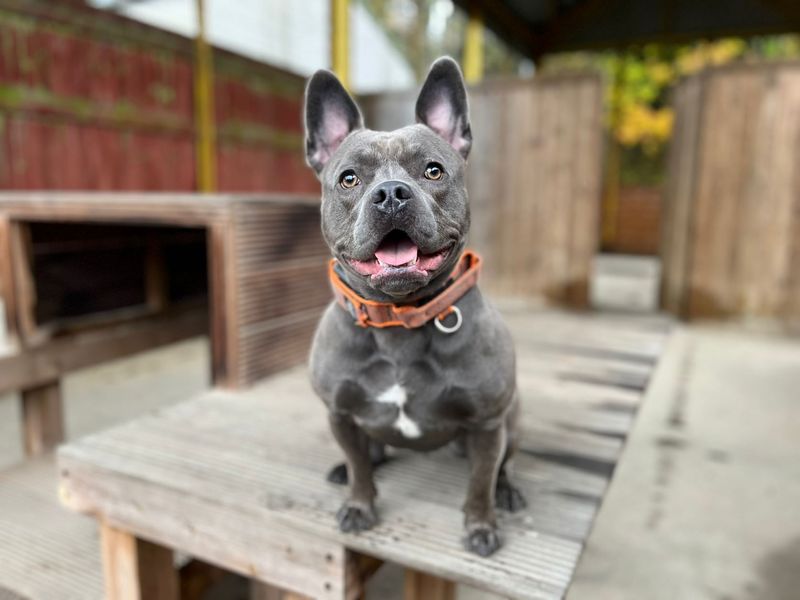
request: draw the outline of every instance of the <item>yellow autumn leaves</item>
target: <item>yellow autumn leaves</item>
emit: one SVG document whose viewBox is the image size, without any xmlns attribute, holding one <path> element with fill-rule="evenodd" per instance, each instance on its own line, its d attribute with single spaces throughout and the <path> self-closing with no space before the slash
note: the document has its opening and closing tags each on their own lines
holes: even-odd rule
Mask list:
<svg viewBox="0 0 800 600">
<path fill-rule="evenodd" d="M 543 69 L 548 72 L 581 69 L 600 69 L 608 83 L 606 95 L 607 123 L 614 138 L 624 147 L 641 149 L 645 154 L 652 156 L 658 154 L 670 137 L 675 116 L 669 105 L 669 89 L 683 77 L 694 74 L 704 69 L 740 60 L 780 59 L 800 56 L 800 38 L 796 36 L 773 36 L 747 41 L 736 38 L 730 38 L 682 46 L 650 44 L 629 51 L 592 53 L 585 52 L 556 55 L 546 59 Z"/>
<path fill-rule="evenodd" d="M 665 90 L 682 77 L 693 74 L 707 67 L 728 63 L 743 55 L 747 48 L 746 42 L 739 39 L 725 39 L 712 42 L 704 42 L 667 52 L 656 46 L 645 47 L 639 56 L 624 54 L 614 57 L 614 78 L 609 90 L 609 122 L 616 140 L 625 147 L 639 146 L 646 154 L 653 155 L 659 151 L 670 137 L 674 119 L 673 109 L 665 105 Z"/>
</svg>

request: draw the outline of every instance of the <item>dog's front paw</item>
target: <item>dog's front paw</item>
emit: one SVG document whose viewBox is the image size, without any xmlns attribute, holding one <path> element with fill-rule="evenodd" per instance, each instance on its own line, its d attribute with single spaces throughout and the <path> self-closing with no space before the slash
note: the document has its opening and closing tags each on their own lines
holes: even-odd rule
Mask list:
<svg viewBox="0 0 800 600">
<path fill-rule="evenodd" d="M 476 525 L 469 528 L 465 542 L 466 549 L 482 557 L 486 557 L 494 553 L 500 546 L 500 540 L 497 534 L 496 528 L 488 525 Z"/>
<path fill-rule="evenodd" d="M 348 501 L 340 508 L 337 514 L 337 518 L 340 530 L 345 533 L 350 532 L 356 533 L 370 529 L 377 523 L 377 517 L 374 508 L 365 504 Z"/>
<path fill-rule="evenodd" d="M 326 477 L 327 481 L 338 485 L 346 485 L 348 482 L 348 473 L 347 466 L 345 463 L 341 463 L 334 466 L 328 473 Z"/>
<path fill-rule="evenodd" d="M 507 480 L 498 480 L 495 496 L 495 504 L 497 508 L 513 513 L 523 509 L 527 506 L 527 501 L 520 491 Z"/>
</svg>

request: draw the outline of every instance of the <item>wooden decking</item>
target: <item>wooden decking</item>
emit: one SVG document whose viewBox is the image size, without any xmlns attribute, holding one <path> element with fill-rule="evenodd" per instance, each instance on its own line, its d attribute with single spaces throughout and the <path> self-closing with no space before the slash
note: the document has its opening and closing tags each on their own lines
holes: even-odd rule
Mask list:
<svg viewBox="0 0 800 600">
<path fill-rule="evenodd" d="M 57 502 L 57 469 L 52 456 L 29 460 L 18 466 L 0 473 L 0 600 L 7 600 L 21 598 L 32 600 L 99 600 L 102 596 L 103 585 L 97 524 L 88 516 L 68 514 Z M 4 590 L 18 595 L 3 596 Z"/>
<path fill-rule="evenodd" d="M 378 472 L 380 525 L 361 536 L 339 534 L 333 516 L 346 491 L 325 481 L 324 472 L 341 456 L 328 431 L 323 407 L 311 391 L 304 367 L 284 372 L 245 392 L 216 391 L 69 445 L 59 451 L 62 501 L 74 509 L 96 513 L 112 526 L 238 572 L 317 598 L 345 597 L 346 582 L 339 569 L 348 556 L 329 549 L 345 548 L 514 598 L 561 598 L 566 590 L 650 376 L 657 363 L 669 326 L 663 319 L 568 315 L 560 313 L 506 310 L 518 349 L 518 372 L 524 407 L 521 451 L 515 462 L 516 479 L 529 500 L 529 509 L 514 515 L 500 515 L 504 548 L 487 560 L 461 550 L 461 504 L 466 488 L 467 464 L 446 449 L 427 455 L 402 452 Z"/>
</svg>

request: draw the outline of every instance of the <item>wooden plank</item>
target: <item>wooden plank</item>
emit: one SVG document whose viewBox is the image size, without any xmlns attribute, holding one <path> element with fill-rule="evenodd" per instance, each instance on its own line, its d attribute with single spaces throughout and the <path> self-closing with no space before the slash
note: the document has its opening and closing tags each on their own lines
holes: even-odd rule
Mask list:
<svg viewBox="0 0 800 600">
<path fill-rule="evenodd" d="M 117 479 L 103 469 L 98 470 L 66 457 L 60 464 L 64 471 L 61 492 L 62 502 L 75 510 L 100 512 L 108 523 L 165 546 L 178 547 L 203 560 L 240 574 L 315 598 L 347 598 L 347 553 L 339 543 L 320 539 L 288 526 L 266 506 L 255 504 L 243 510 L 230 510 L 231 506 L 223 495 L 213 498 L 186 497 L 184 492 L 153 487 L 140 477 Z M 171 504 L 175 508 L 180 507 L 180 514 L 166 508 Z"/>
<path fill-rule="evenodd" d="M 782 315 L 787 307 L 792 266 L 791 259 L 795 196 L 796 166 L 796 153 L 792 151 L 800 134 L 798 115 L 800 106 L 800 73 L 788 71 L 763 72 L 750 83 L 754 89 L 749 95 L 754 96 L 748 107 L 750 125 L 747 135 L 752 152 L 749 158 L 748 179 L 742 190 L 738 228 L 733 234 L 737 239 L 733 277 L 739 296 L 739 308 L 743 313 L 758 316 Z M 764 198 L 769 198 L 770 210 L 764 210 Z"/>
<path fill-rule="evenodd" d="M 665 208 L 664 265 L 664 299 L 668 310 L 691 318 L 700 317 L 750 316 L 797 322 L 800 312 L 792 299 L 794 282 L 798 280 L 798 263 L 794 258 L 797 213 L 797 134 L 800 124 L 797 116 L 800 105 L 800 71 L 796 62 L 715 69 L 682 83 L 676 94 L 676 135 L 671 156 Z"/>
<path fill-rule="evenodd" d="M 565 293 L 567 304 L 573 307 L 587 307 L 589 298 L 589 284 L 593 259 L 599 248 L 599 226 L 600 216 L 598 199 L 601 195 L 602 177 L 601 169 L 596 168 L 597 157 L 602 155 L 602 138 L 599 133 L 602 129 L 602 88 L 591 81 L 586 81 L 578 88 L 575 110 L 578 116 L 574 124 L 576 131 L 575 151 L 577 164 L 571 197 L 573 210 L 570 224 L 569 243 L 569 263 Z"/>
<path fill-rule="evenodd" d="M 235 319 L 231 319 L 233 296 L 236 292 L 235 281 L 232 271 L 234 261 L 231 255 L 230 222 L 224 222 L 210 226 L 207 233 L 207 243 L 209 274 L 209 290 L 212 375 L 212 381 L 216 385 L 227 387 L 236 387 L 235 374 L 231 372 L 234 367 L 238 349 L 235 336 Z"/>
<path fill-rule="evenodd" d="M 468 476 L 468 464 L 445 449 L 427 454 L 400 452 L 377 473 L 379 525 L 357 536 L 339 533 L 333 515 L 347 492 L 326 482 L 323 475 L 340 454 L 328 431 L 324 407 L 311 391 L 305 368 L 292 369 L 247 391 L 216 391 L 60 449 L 62 499 L 72 509 L 102 513 L 110 523 L 153 541 L 178 547 L 200 558 L 264 582 L 313 597 L 351 597 L 354 593 L 351 550 L 451 581 L 458 581 L 513 598 L 560 598 L 564 594 L 621 449 L 632 415 L 613 412 L 575 392 L 560 415 L 555 401 L 537 405 L 535 393 L 543 382 L 561 385 L 550 366 L 530 380 L 519 378 L 524 405 L 520 452 L 515 461 L 515 480 L 529 501 L 529 508 L 513 515 L 500 514 L 504 549 L 487 561 L 463 550 L 461 505 Z M 550 313 L 524 319 L 517 314 L 516 334 L 534 340 L 551 322 L 557 332 L 568 330 L 613 342 L 609 330 L 658 347 L 664 341 L 665 329 L 623 319 L 590 319 Z M 601 383 L 580 383 L 584 389 L 604 389 L 630 399 L 625 408 L 636 405 L 643 391 L 619 387 L 614 375 Z M 570 369 L 590 373 L 606 359 L 582 357 Z M 543 360 L 556 367 L 560 351 L 546 351 Z M 522 365 L 536 358 L 522 344 L 519 351 Z M 654 363 L 633 363 L 633 371 L 653 369 Z"/>
<path fill-rule="evenodd" d="M 104 570 L 106 596 L 107 600 L 178 600 L 178 577 L 173 565 L 172 550 L 141 539 L 125 531 L 118 529 L 107 523 L 101 522 L 101 542 Z"/>
<path fill-rule="evenodd" d="M 133 225 L 154 224 L 201 227 L 206 230 L 212 347 L 212 379 L 216 384 L 231 387 L 247 385 L 268 374 L 304 360 L 313 325 L 330 299 L 328 284 L 322 276 L 329 254 L 319 230 L 319 200 L 301 196 L 281 195 L 248 196 L 242 195 L 136 194 L 0 193 L 0 213 L 6 215 L 0 237 L 12 245 L 13 275 L 3 276 L 2 289 L 14 291 L 7 312 L 32 345 L 35 326 L 33 315 L 35 288 L 28 263 L 24 233 L 27 222 L 49 221 Z M 154 239 L 147 244 L 145 272 L 146 302 L 150 312 L 164 310 L 169 300 L 162 251 Z M 60 363 L 46 364 L 43 358 L 34 366 L 26 355 L 11 358 L 24 368 L 12 378 L 18 383 L 22 380 L 41 381 L 43 371 L 57 378 Z M 273 336 L 288 338 L 284 353 L 275 348 Z M 301 334 L 295 339 L 287 334 L 296 323 Z M 0 379 L 0 388 L 11 385 L 12 379 Z M 2 362 L 0 369 L 8 371 L 11 363 Z M 93 318 L 93 325 L 108 324 Z"/>
<path fill-rule="evenodd" d="M 17 311 L 14 284 L 13 264 L 11 258 L 12 247 L 11 240 L 11 222 L 7 216 L 0 214 L 0 299 L 4 304 L 6 333 L 11 343 L 18 343 Z"/>
<path fill-rule="evenodd" d="M 230 363 L 235 365 L 230 375 L 236 386 L 247 386 L 270 374 L 306 360 L 313 331 L 324 308 L 330 302 L 331 294 L 324 272 L 329 258 L 329 251 L 323 241 L 319 226 L 319 205 L 287 205 L 279 206 L 241 202 L 235 206 L 232 216 L 232 227 L 235 235 L 230 252 L 232 267 L 230 302 L 234 309 L 225 314 L 236 340 L 237 358 Z"/>
<path fill-rule="evenodd" d="M 0 471 L 0 587 L 14 590 L 27 599 L 46 598 L 57 598 L 61 600 L 101 600 L 103 596 L 102 568 L 97 535 L 97 526 L 93 518 L 65 514 L 53 489 L 58 476 L 53 454 L 40 457 Z M 46 572 L 47 577 L 31 575 Z"/>
<path fill-rule="evenodd" d="M 201 307 L 192 309 L 171 311 L 161 315 L 123 323 L 93 331 L 86 331 L 53 339 L 46 343 L 0 356 L 0 393 L 33 387 L 60 379 L 66 373 L 99 363 L 203 334 L 209 330 L 207 312 Z"/>
<path fill-rule="evenodd" d="M 60 383 L 57 379 L 31 388 L 23 389 L 21 395 L 23 422 L 23 431 L 24 445 L 26 456 L 31 457 L 38 456 L 53 449 L 64 440 L 64 427 L 62 401 Z"/>
<path fill-rule="evenodd" d="M 697 155 L 702 131 L 700 120 L 703 103 L 702 94 L 705 89 L 700 75 L 688 79 L 673 92 L 673 104 L 676 115 L 673 136 L 670 144 L 662 214 L 663 218 L 660 255 L 662 260 L 662 296 L 664 307 L 674 314 L 685 316 L 689 294 L 688 287 L 688 276 L 691 252 L 691 242 L 690 233 L 693 228 L 693 208 L 697 182 L 697 170 L 701 165 Z"/>
<path fill-rule="evenodd" d="M 14 304 L 17 320 L 17 328 L 21 345 L 25 346 L 34 341 L 37 329 L 35 315 L 36 292 L 33 277 L 30 247 L 30 237 L 28 228 L 24 223 L 12 222 L 10 229 L 10 258 L 12 266 L 14 281 L 13 287 L 16 298 Z"/>
<path fill-rule="evenodd" d="M 109 222 L 139 224 L 159 223 L 190 226 L 205 226 L 227 216 L 232 205 L 244 201 L 248 203 L 284 206 L 302 204 L 319 207 L 319 198 L 315 196 L 271 193 L 247 194 L 144 193 L 138 192 L 9 192 L 0 192 L 0 211 L 13 220 L 52 221 Z"/>
<path fill-rule="evenodd" d="M 504 180 L 486 176 L 487 173 L 496 173 L 504 161 L 502 138 L 491 133 L 502 115 L 495 112 L 494 100 L 488 89 L 484 87 L 470 88 L 470 116 L 474 139 L 469 161 L 469 165 L 482 164 L 482 169 L 467 168 L 465 172 L 469 197 L 472 224 L 481 224 L 472 227 L 469 236 L 469 244 L 481 254 L 485 261 L 485 266 L 481 276 L 482 286 L 494 290 L 499 276 L 495 269 L 498 264 L 495 256 L 494 233 L 498 216 L 496 208 L 497 199 L 505 185 Z M 408 101 L 413 108 L 414 98 L 410 97 Z M 380 96 L 382 104 L 385 96 Z"/>
<path fill-rule="evenodd" d="M 406 570 L 405 574 L 404 591 L 404 600 L 455 600 L 456 596 L 456 587 L 453 582 L 441 578 L 417 571 L 411 570 Z"/>
<path fill-rule="evenodd" d="M 517 239 L 525 239 L 529 243 L 517 244 L 516 251 L 521 255 L 520 292 L 526 296 L 536 296 L 547 285 L 542 266 L 543 257 L 542 250 L 542 236 L 547 225 L 542 217 L 542 207 L 541 200 L 538 196 L 542 189 L 543 184 L 549 177 L 542 159 L 542 132 L 544 128 L 544 117 L 542 108 L 542 94 L 540 89 L 530 89 L 527 94 L 528 98 L 526 109 L 528 121 L 521 150 L 522 154 L 519 159 L 524 168 L 518 169 L 526 174 L 526 186 L 521 192 L 522 215 L 517 222 L 522 236 Z M 502 228 L 498 233 L 502 235 Z"/>
</svg>

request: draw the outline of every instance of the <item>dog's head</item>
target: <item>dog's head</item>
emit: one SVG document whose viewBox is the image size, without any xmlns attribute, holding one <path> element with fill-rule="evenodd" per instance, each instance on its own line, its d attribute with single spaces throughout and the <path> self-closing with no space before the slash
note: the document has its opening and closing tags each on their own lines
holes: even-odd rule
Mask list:
<svg viewBox="0 0 800 600">
<path fill-rule="evenodd" d="M 464 170 L 471 143 L 466 92 L 459 67 L 451 58 L 443 58 L 434 62 L 416 102 L 416 124 L 391 132 L 378 132 L 364 128 L 361 112 L 332 72 L 320 70 L 311 77 L 306 90 L 305 115 L 307 160 L 322 182 L 322 233 L 333 254 L 345 268 L 348 281 L 360 291 L 376 299 L 413 299 L 445 280 L 463 250 L 469 225 L 469 216 Z"/>
</svg>

